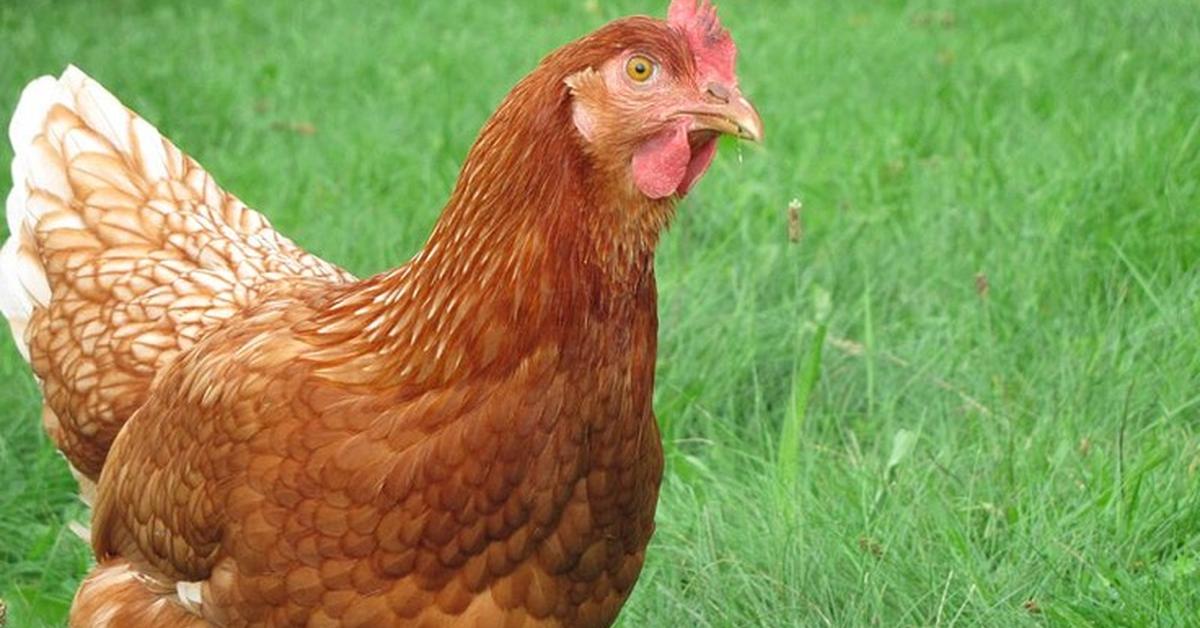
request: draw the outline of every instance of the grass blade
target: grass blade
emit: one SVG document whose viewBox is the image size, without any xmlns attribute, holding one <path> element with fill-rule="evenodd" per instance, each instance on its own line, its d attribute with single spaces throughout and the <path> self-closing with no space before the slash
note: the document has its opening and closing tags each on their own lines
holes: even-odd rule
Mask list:
<svg viewBox="0 0 1200 628">
<path fill-rule="evenodd" d="M 804 422 L 815 386 L 819 379 L 822 351 L 827 329 L 826 323 L 822 321 L 817 326 L 799 368 L 793 378 L 792 397 L 788 412 L 781 430 L 777 463 L 783 496 L 788 499 L 793 492 L 799 470 L 800 438 Z"/>
</svg>

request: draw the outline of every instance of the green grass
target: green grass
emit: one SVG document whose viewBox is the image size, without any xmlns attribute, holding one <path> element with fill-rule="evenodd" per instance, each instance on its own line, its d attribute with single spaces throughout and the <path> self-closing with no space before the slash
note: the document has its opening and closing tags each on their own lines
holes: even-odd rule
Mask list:
<svg viewBox="0 0 1200 628">
<path fill-rule="evenodd" d="M 763 150 L 725 146 L 713 170 L 685 204 L 659 252 L 662 339 L 656 402 L 668 459 L 655 539 L 646 569 L 622 619 L 625 626 L 938 625 L 1194 625 L 1200 616 L 1200 39 L 1200 8 L 1191 0 L 723 1 L 723 14 L 741 47 L 741 80 L 766 120 L 768 141 Z M 665 0 L 488 2 L 222 0 L 213 3 L 19 0 L 0 6 L 0 118 L 7 120 L 23 82 L 74 61 L 93 74 L 303 246 L 363 274 L 407 260 L 424 239 L 478 128 L 507 89 L 550 49 L 624 13 L 664 11 Z M 36 389 L 5 336 L 0 359 L 0 591 L 16 627 L 60 623 L 90 556 L 64 525 L 83 516 L 68 473 L 40 430 Z M 803 200 L 803 239 L 790 242 L 786 207 L 794 197 Z"/>
</svg>

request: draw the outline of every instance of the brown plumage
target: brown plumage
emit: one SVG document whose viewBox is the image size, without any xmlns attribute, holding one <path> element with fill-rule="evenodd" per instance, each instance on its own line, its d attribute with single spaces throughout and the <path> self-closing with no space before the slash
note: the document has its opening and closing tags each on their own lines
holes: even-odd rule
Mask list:
<svg viewBox="0 0 1200 628">
<path fill-rule="evenodd" d="M 8 209 L 13 235 L 2 252 L 0 301 L 44 388 L 46 426 L 85 484 L 98 482 L 91 534 L 99 564 L 78 592 L 72 625 L 345 625 L 605 626 L 612 622 L 638 577 L 652 530 L 663 456 L 651 405 L 657 334 L 653 250 L 677 200 L 705 170 L 719 132 L 759 139 L 762 125 L 733 80 L 731 45 L 708 6 L 676 0 L 668 23 L 643 17 L 618 21 L 553 53 L 511 92 L 468 153 L 458 184 L 426 245 L 412 262 L 363 281 L 301 251 L 214 182 L 203 170 L 78 70 L 31 83 L 12 122 L 20 172 Z M 705 41 L 719 43 L 720 55 L 705 53 Z"/>
</svg>

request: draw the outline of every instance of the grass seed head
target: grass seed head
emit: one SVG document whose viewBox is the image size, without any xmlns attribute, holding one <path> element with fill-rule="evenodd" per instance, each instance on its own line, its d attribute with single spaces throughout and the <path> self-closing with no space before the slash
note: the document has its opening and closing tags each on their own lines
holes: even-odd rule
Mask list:
<svg viewBox="0 0 1200 628">
<path fill-rule="evenodd" d="M 793 199 L 789 204 L 787 210 L 788 234 L 790 243 L 797 243 L 803 238 L 804 234 L 802 219 L 801 214 L 803 207 L 803 203 L 798 199 Z"/>
</svg>

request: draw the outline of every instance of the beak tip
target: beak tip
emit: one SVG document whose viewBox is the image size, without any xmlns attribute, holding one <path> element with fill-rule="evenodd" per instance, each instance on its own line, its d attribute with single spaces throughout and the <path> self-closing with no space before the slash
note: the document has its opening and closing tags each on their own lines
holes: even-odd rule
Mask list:
<svg viewBox="0 0 1200 628">
<path fill-rule="evenodd" d="M 752 142 L 761 144 L 765 138 L 763 122 L 761 116 L 755 107 L 742 96 L 741 103 L 743 111 L 738 121 L 739 137 Z"/>
<path fill-rule="evenodd" d="M 739 124 L 739 132 L 738 137 L 756 144 L 762 144 L 765 137 L 763 127 L 761 120 L 756 118 L 744 124 Z"/>
</svg>

